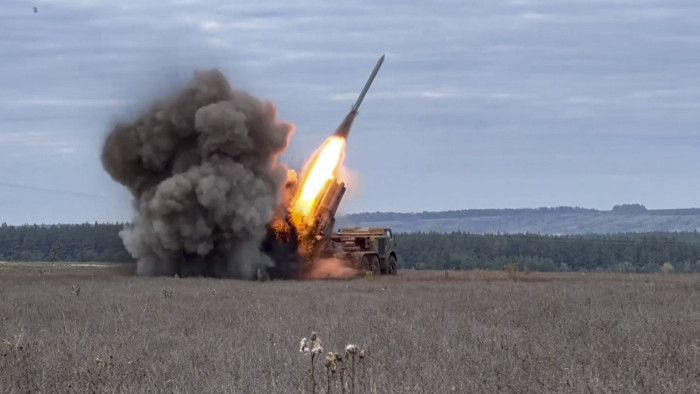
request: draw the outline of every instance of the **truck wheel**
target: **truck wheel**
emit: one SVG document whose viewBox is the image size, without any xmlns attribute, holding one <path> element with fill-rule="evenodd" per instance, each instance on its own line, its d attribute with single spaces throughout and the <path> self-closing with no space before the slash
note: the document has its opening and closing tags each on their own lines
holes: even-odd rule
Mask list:
<svg viewBox="0 0 700 394">
<path fill-rule="evenodd" d="M 392 275 L 396 275 L 397 273 L 397 263 L 396 259 L 392 254 L 390 257 L 389 255 L 388 264 L 389 274 Z"/>
<path fill-rule="evenodd" d="M 360 270 L 363 272 L 370 271 L 370 262 L 368 256 L 366 256 L 366 255 L 362 257 L 361 262 Z"/>
<path fill-rule="evenodd" d="M 373 275 L 380 275 L 380 262 L 378 256 L 374 255 L 370 258 L 370 266 L 373 273 Z"/>
</svg>

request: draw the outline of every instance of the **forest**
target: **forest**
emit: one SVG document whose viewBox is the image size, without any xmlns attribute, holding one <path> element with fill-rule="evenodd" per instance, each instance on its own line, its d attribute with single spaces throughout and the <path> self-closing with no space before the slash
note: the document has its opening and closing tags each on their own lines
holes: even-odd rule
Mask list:
<svg viewBox="0 0 700 394">
<path fill-rule="evenodd" d="M 459 232 L 447 233 L 421 233 L 397 234 L 397 241 L 400 248 L 402 268 L 457 270 L 479 269 L 492 270 L 503 269 L 506 264 L 515 263 L 520 270 L 543 271 L 592 271 L 597 270 L 623 272 L 659 272 L 665 263 L 669 263 L 676 272 L 700 272 L 700 232 L 682 232 L 626 233 L 621 234 L 561 236 L 530 234 L 492 234 L 478 235 Z"/>
<path fill-rule="evenodd" d="M 85 224 L 37 225 L 12 226 L 5 224 L 0 225 L 0 261 L 62 261 L 85 262 L 128 262 L 132 260 L 117 233 L 126 225 L 122 223 L 108 224 Z"/>
<path fill-rule="evenodd" d="M 677 272 L 700 272 L 700 233 L 696 232 L 665 232 L 594 235 L 559 236 L 532 234 L 473 234 L 461 232 L 443 233 L 405 233 L 396 235 L 400 257 L 400 268 L 452 270 L 468 270 L 472 269 L 501 270 L 508 264 L 516 264 L 520 270 L 541 271 L 593 271 L 598 270 L 624 272 L 659 272 L 666 262 Z M 12 226 L 5 224 L 0 225 L 0 261 L 63 261 L 86 262 L 127 262 L 132 261 L 118 234 L 127 223 L 85 223 L 81 224 Z"/>
<path fill-rule="evenodd" d="M 520 209 L 480 209 L 458 210 L 439 211 L 435 212 L 431 211 L 427 211 L 416 213 L 382 212 L 369 212 L 350 214 L 343 218 L 352 221 L 369 221 L 378 222 L 382 221 L 405 220 L 434 219 L 449 219 L 507 215 L 512 216 L 525 216 L 541 214 L 563 214 L 590 213 L 601 212 L 594 209 L 590 209 L 578 207 L 559 206 L 559 207 L 524 208 Z"/>
</svg>

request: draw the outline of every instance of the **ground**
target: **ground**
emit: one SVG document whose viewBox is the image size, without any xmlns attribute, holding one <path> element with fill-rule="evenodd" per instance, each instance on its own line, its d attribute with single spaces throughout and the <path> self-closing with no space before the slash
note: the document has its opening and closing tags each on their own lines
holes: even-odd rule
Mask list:
<svg viewBox="0 0 700 394">
<path fill-rule="evenodd" d="M 250 282 L 210 279 L 142 278 L 131 276 L 129 267 L 0 267 L 0 393 L 49 392 L 287 393 L 311 391 L 309 357 L 299 351 L 299 341 L 313 330 L 320 334 L 325 350 L 316 364 L 317 393 L 325 392 L 327 384 L 323 357 L 329 351 L 338 351 L 351 342 L 369 350 L 370 355 L 356 365 L 356 393 L 543 392 L 700 392 L 700 275 L 584 274 L 515 274 L 514 278 L 503 272 L 401 272 L 399 276 L 350 280 Z M 350 370 L 344 375 L 350 393 Z M 339 384 L 333 381 L 332 392 L 340 392 Z"/>
</svg>

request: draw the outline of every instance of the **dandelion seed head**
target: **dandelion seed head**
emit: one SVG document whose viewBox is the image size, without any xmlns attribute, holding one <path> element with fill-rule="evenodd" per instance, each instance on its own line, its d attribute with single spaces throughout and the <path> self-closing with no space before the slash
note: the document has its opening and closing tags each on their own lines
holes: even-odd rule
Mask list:
<svg viewBox="0 0 700 394">
<path fill-rule="evenodd" d="M 309 349 L 307 338 L 303 337 L 300 343 L 299 351 L 302 352 L 308 352 L 308 347 Z"/>
<path fill-rule="evenodd" d="M 323 348 L 320 344 L 321 343 L 316 343 L 311 350 L 311 353 L 316 354 L 318 354 L 322 353 L 324 349 Z"/>
<path fill-rule="evenodd" d="M 345 352 L 350 355 L 352 355 L 354 356 L 357 352 L 358 349 L 356 345 L 350 344 L 348 344 L 345 348 Z"/>
<path fill-rule="evenodd" d="M 325 359 L 325 365 L 327 369 L 330 369 L 334 364 L 335 359 L 332 352 L 329 352 Z"/>
</svg>

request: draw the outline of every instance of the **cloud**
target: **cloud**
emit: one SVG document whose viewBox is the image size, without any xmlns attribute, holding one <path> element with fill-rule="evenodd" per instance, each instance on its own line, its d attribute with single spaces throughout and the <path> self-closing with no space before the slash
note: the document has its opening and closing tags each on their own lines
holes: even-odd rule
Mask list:
<svg viewBox="0 0 700 394">
<path fill-rule="evenodd" d="M 13 153 L 12 159 L 0 157 L 0 168 L 15 165 L 17 155 L 34 156 L 40 148 L 44 154 L 35 164 L 37 177 L 47 172 L 51 155 L 72 157 L 57 176 L 70 177 L 96 166 L 94 178 L 84 182 L 111 182 L 99 169 L 98 153 L 104 134 L 115 119 L 181 85 L 195 68 L 221 68 L 233 85 L 273 102 L 282 116 L 297 126 L 290 150 L 301 157 L 323 139 L 358 95 L 377 58 L 386 52 L 386 60 L 366 99 L 354 133 L 371 132 L 377 144 L 349 144 L 348 164 L 362 176 L 366 192 L 344 203 L 345 210 L 422 210 L 487 206 L 546 205 L 552 198 L 548 190 L 564 190 L 556 206 L 572 202 L 585 206 L 613 202 L 621 194 L 587 173 L 600 174 L 601 179 L 615 175 L 615 161 L 635 164 L 625 169 L 637 180 L 653 167 L 700 171 L 691 155 L 679 156 L 651 150 L 662 145 L 666 153 L 693 145 L 700 117 L 700 74 L 700 34 L 696 31 L 698 4 L 689 0 L 549 0 L 409 2 L 359 0 L 354 2 L 181 0 L 163 3 L 152 0 L 99 1 L 95 0 L 41 0 L 36 15 L 28 2 L 6 2 L 0 10 L 0 54 L 0 150 Z M 398 201 L 385 198 L 424 177 L 430 185 Z M 528 190 L 524 198 L 506 185 L 526 178 L 542 190 Z M 648 202 L 669 200 L 660 187 L 641 196 Z M 688 200 L 677 197 L 679 207 L 700 200 L 700 189 L 687 189 Z M 377 168 L 396 167 L 391 177 L 376 177 Z M 637 151 L 609 151 L 614 147 L 625 147 L 634 140 Z M 577 189 L 564 187 L 557 179 L 579 185 Z M 635 189 L 633 184 L 619 184 L 616 190 Z M 686 191 L 682 183 L 663 185 Z"/>
<path fill-rule="evenodd" d="M 571 104 L 595 104 L 606 105 L 613 104 L 612 100 L 607 99 L 599 97 L 575 96 L 570 97 L 565 101 Z"/>
<path fill-rule="evenodd" d="M 657 20 L 666 20 L 678 15 L 682 11 L 677 9 L 661 7 L 647 8 L 641 8 L 634 6 L 630 8 L 626 8 L 607 10 L 603 13 L 582 13 L 578 14 L 527 12 L 520 14 L 521 19 L 528 22 L 568 24 L 573 23 L 591 24 L 610 23 L 612 22 L 617 23 L 645 22 Z"/>
<path fill-rule="evenodd" d="M 685 91 L 681 89 L 654 89 L 652 90 L 636 91 L 629 94 L 629 98 L 640 99 L 650 99 L 667 98 L 677 96 Z"/>
<path fill-rule="evenodd" d="M 368 54 L 358 52 L 354 53 L 350 52 L 330 51 L 300 51 L 283 51 L 273 56 L 277 59 L 283 61 L 309 60 L 313 61 L 320 60 L 335 60 L 339 61 L 351 59 L 364 59 L 368 58 Z"/>
<path fill-rule="evenodd" d="M 110 108 L 121 107 L 133 103 L 133 100 L 119 99 L 65 99 L 44 98 L 40 99 L 23 99 L 9 100 L 5 102 L 6 105 L 25 106 L 54 107 L 94 108 Z"/>
<path fill-rule="evenodd" d="M 24 131 L 22 132 L 8 132 L 0 133 L 0 149 L 20 149 L 20 154 L 22 149 L 39 149 L 53 151 L 63 153 L 71 153 L 75 152 L 75 147 L 71 146 L 65 141 L 56 140 L 54 136 L 49 132 L 31 131 Z"/>
<path fill-rule="evenodd" d="M 489 98 L 497 100 L 524 100 L 528 99 L 533 98 L 533 95 L 528 94 L 512 93 L 492 93 L 488 95 Z"/>
<path fill-rule="evenodd" d="M 221 29 L 223 25 L 220 23 L 215 21 L 207 20 L 205 21 L 200 22 L 200 28 L 205 31 L 217 30 Z"/>
<path fill-rule="evenodd" d="M 538 22 L 549 21 L 555 21 L 557 18 L 557 16 L 552 14 L 547 14 L 535 12 L 526 12 L 522 14 L 521 13 L 520 17 L 525 20 L 528 21 L 534 21 Z"/>
<path fill-rule="evenodd" d="M 463 93 L 451 91 L 429 90 L 420 90 L 418 91 L 387 91 L 373 92 L 371 97 L 375 100 L 402 100 L 411 99 L 430 100 L 453 99 L 467 96 Z M 356 92 L 334 93 L 330 95 L 330 99 L 334 101 L 340 101 L 347 102 L 356 100 L 359 95 L 359 90 Z"/>
<path fill-rule="evenodd" d="M 424 91 L 420 92 L 420 96 L 424 98 L 431 99 L 451 99 L 463 97 L 466 95 L 460 92 L 438 91 Z"/>
<path fill-rule="evenodd" d="M 211 37 L 206 39 L 206 42 L 213 48 L 230 48 L 231 46 L 230 42 L 218 37 Z"/>
</svg>

